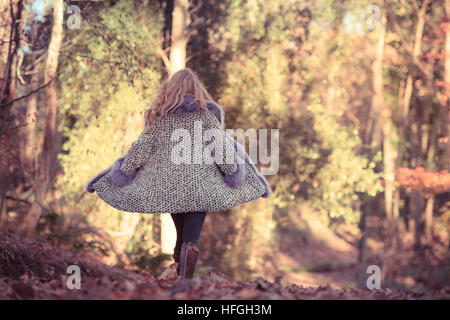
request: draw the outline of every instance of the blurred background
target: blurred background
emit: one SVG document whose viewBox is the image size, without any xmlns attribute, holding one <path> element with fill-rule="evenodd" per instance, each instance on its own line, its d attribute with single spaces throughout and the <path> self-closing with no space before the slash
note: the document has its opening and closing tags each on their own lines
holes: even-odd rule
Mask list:
<svg viewBox="0 0 450 320">
<path fill-rule="evenodd" d="M 85 190 L 88 181 L 124 154 L 143 129 L 143 115 L 159 83 L 175 71 L 188 66 L 198 74 L 217 103 L 225 110 L 225 128 L 280 129 L 279 173 L 267 177 L 274 195 L 227 211 L 208 215 L 200 238 L 202 251 L 197 273 L 218 270 L 240 280 L 261 276 L 271 279 L 281 276 L 300 285 L 314 286 L 328 284 L 336 288 L 366 287 L 368 265 L 380 265 L 383 287 L 417 290 L 438 289 L 449 285 L 450 177 L 449 107 L 450 91 L 450 0 L 345 1 L 247 0 L 73 1 L 51 0 L 0 0 L 0 225 L 4 231 L 51 242 L 60 247 L 89 255 L 111 265 L 158 273 L 171 262 L 170 245 L 174 229 L 163 215 L 147 215 L 119 212 Z"/>
</svg>

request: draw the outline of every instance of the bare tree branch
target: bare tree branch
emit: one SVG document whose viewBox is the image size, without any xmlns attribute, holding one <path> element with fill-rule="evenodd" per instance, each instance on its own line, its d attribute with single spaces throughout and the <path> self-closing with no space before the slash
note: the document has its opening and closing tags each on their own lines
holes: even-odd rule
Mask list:
<svg viewBox="0 0 450 320">
<path fill-rule="evenodd" d="M 171 69 L 171 64 L 169 58 L 167 54 L 159 45 L 152 35 L 151 34 L 149 29 L 148 31 L 148 27 L 146 23 L 145 25 L 146 29 L 146 33 L 149 40 L 152 44 L 158 54 L 161 58 L 162 59 L 167 71 L 169 72 Z"/>
<path fill-rule="evenodd" d="M 189 14 L 192 15 L 198 11 L 201 7 L 202 3 L 202 1 L 199 1 L 195 7 L 193 7 L 193 8 L 189 10 Z"/>
<path fill-rule="evenodd" d="M 1 104 L 0 105 L 2 108 L 10 105 L 18 101 L 28 97 L 42 89 L 48 86 L 54 79 L 51 79 L 50 81 L 43 85 L 37 88 L 22 96 L 5 103 Z"/>
</svg>

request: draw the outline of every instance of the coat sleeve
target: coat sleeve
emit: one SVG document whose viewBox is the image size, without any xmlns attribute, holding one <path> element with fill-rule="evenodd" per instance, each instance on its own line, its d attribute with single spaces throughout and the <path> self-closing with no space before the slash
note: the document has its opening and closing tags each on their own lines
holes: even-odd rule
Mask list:
<svg viewBox="0 0 450 320">
<path fill-rule="evenodd" d="M 153 132 L 147 128 L 145 128 L 137 139 L 138 140 L 133 141 L 131 146 L 127 152 L 123 161 L 120 167 L 120 170 L 127 174 L 133 174 L 148 161 L 151 151 L 153 143 L 155 137 Z"/>
</svg>

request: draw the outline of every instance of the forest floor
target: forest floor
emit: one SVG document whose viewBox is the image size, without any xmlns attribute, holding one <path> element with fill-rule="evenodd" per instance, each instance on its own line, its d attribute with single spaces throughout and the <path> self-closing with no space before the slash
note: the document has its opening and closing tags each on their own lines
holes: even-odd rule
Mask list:
<svg viewBox="0 0 450 320">
<path fill-rule="evenodd" d="M 289 283 L 300 283 L 311 287 L 324 286 L 329 286 L 334 289 L 367 288 L 367 280 L 370 275 L 367 270 L 368 266 L 373 265 L 379 266 L 383 277 L 381 287 L 402 290 L 406 292 L 428 292 L 432 287 L 436 290 L 449 287 L 448 238 L 443 234 L 435 232 L 432 246 L 426 246 L 419 252 L 415 251 L 412 235 L 404 232 L 399 237 L 400 247 L 393 251 L 387 252 L 382 238 L 376 237 L 387 227 L 380 224 L 380 219 L 373 217 L 367 221 L 367 228 L 366 255 L 364 266 L 358 263 L 358 242 L 359 236 L 357 227 L 351 225 L 339 231 L 332 230 L 319 220 L 316 215 L 303 212 L 290 216 L 291 225 L 282 232 L 283 236 L 278 240 L 280 249 L 275 258 L 282 271 L 284 282 Z"/>
<path fill-rule="evenodd" d="M 280 251 L 277 255 L 276 260 L 282 267 L 286 281 L 302 284 L 315 287 L 320 286 L 330 286 L 335 289 L 346 289 L 358 286 L 358 276 L 361 270 L 354 262 L 357 261 L 358 249 L 348 239 L 340 238 L 320 221 L 315 214 L 302 214 L 300 219 L 298 215 L 290 217 L 294 225 L 290 229 L 283 232 L 284 237 L 280 238 Z M 367 278 L 367 274 L 364 271 L 363 277 Z"/>
<path fill-rule="evenodd" d="M 197 276 L 190 280 L 177 278 L 173 264 L 158 275 L 154 275 L 135 270 L 126 270 L 106 265 L 89 256 L 56 247 L 44 242 L 21 238 L 15 235 L 0 230 L 0 299 L 233 299 L 363 299 L 450 299 L 450 288 L 424 293 L 405 292 L 401 290 L 365 290 L 354 288 L 336 289 L 327 284 L 316 286 L 305 286 L 292 283 L 284 283 L 279 277 L 272 282 L 259 277 L 251 281 L 236 281 L 219 272 L 210 271 L 208 277 Z M 81 271 L 81 288 L 69 290 L 67 285 L 70 275 L 66 272 L 69 265 L 78 265 Z M 296 282 L 305 284 L 304 280 Z"/>
</svg>

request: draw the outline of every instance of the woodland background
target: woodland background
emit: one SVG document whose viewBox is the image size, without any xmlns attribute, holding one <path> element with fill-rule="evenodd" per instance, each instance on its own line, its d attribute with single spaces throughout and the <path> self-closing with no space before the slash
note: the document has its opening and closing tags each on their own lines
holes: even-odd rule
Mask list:
<svg viewBox="0 0 450 320">
<path fill-rule="evenodd" d="M 277 174 L 267 177 L 274 195 L 222 213 L 208 214 L 201 237 L 202 254 L 197 273 L 201 275 L 215 269 L 241 281 L 258 276 L 273 279 L 281 275 L 289 281 L 308 286 L 327 285 L 338 288 L 366 287 L 367 265 L 375 264 L 381 267 L 383 288 L 423 291 L 449 287 L 450 169 L 450 0 L 424 1 L 236 0 L 212 1 L 200 0 L 118 1 L 0 0 L 0 229 L 16 237 L 37 239 L 61 248 L 95 258 L 108 265 L 157 274 L 171 263 L 170 240 L 174 233 L 166 215 L 144 215 L 119 212 L 85 191 L 86 182 L 126 152 L 144 126 L 143 115 L 158 84 L 174 71 L 187 66 L 196 72 L 225 112 L 225 128 L 280 128 L 280 167 Z M 5 266 L 2 276 L 11 276 Z"/>
</svg>

